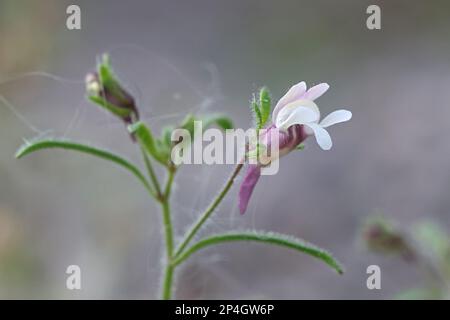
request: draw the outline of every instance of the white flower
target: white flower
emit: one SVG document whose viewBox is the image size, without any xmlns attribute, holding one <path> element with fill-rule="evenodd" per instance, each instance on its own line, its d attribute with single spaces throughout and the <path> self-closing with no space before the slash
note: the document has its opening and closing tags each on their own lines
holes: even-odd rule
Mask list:
<svg viewBox="0 0 450 320">
<path fill-rule="evenodd" d="M 273 112 L 272 118 L 277 128 L 281 130 L 286 130 L 293 125 L 299 124 L 304 126 L 307 134 L 314 135 L 319 146 L 324 150 L 329 150 L 332 146 L 332 141 L 330 135 L 325 129 L 330 126 L 339 123 L 349 121 L 353 115 L 350 111 L 341 109 L 333 112 L 326 116 L 323 120 L 319 122 L 320 118 L 320 111 L 314 100 L 323 95 L 329 89 L 329 85 L 325 83 L 317 85 L 307 90 L 305 82 L 301 82 L 292 87 L 278 102 Z"/>
</svg>

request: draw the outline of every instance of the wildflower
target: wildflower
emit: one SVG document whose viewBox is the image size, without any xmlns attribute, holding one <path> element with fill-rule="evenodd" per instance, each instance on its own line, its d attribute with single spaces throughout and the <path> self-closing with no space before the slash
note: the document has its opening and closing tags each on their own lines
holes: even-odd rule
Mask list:
<svg viewBox="0 0 450 320">
<path fill-rule="evenodd" d="M 259 138 L 263 146 L 267 146 L 271 144 L 273 139 L 278 139 L 279 146 L 279 150 L 277 154 L 271 155 L 271 161 L 273 161 L 297 148 L 308 136 L 314 135 L 319 146 L 324 150 L 329 150 L 332 146 L 332 142 L 330 134 L 324 129 L 332 125 L 350 120 L 352 116 L 351 112 L 347 110 L 338 110 L 331 113 L 319 122 L 320 118 L 320 111 L 314 100 L 320 97 L 329 89 L 329 85 L 325 83 L 320 84 L 313 87 L 308 90 L 305 82 L 300 82 L 289 89 L 289 91 L 279 100 L 272 113 L 272 124 L 267 128 L 262 130 Z M 248 168 L 239 192 L 239 207 L 241 214 L 245 213 L 252 193 L 261 174 L 261 164 L 250 164 Z"/>
<path fill-rule="evenodd" d="M 332 141 L 330 136 L 325 129 L 332 125 L 350 120 L 352 116 L 351 112 L 347 110 L 338 110 L 331 113 L 327 116 L 319 123 L 320 117 L 320 112 L 314 100 L 320 97 L 329 89 L 329 85 L 325 83 L 317 85 L 307 90 L 305 82 L 301 82 L 290 89 L 280 100 L 277 104 L 273 112 L 272 118 L 275 123 L 275 126 L 281 130 L 286 130 L 294 124 L 303 125 L 305 130 L 308 135 L 314 135 L 319 146 L 324 150 L 329 150 L 332 146 Z"/>
</svg>

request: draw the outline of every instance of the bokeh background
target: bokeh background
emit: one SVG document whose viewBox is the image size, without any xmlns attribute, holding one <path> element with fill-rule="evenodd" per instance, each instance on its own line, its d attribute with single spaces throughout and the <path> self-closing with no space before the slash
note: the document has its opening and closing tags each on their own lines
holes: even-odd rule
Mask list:
<svg viewBox="0 0 450 320">
<path fill-rule="evenodd" d="M 252 124 L 247 101 L 259 86 L 268 85 L 275 101 L 293 84 L 305 79 L 310 85 L 328 81 L 332 89 L 317 102 L 325 114 L 345 106 L 355 115 L 350 123 L 330 129 L 335 145 L 329 153 L 322 150 L 310 139 L 305 150 L 283 158 L 279 174 L 261 179 L 245 217 L 238 214 L 234 188 L 203 233 L 252 228 L 277 231 L 298 236 L 330 250 L 346 267 L 346 273 L 340 277 L 315 259 L 283 249 L 252 244 L 228 244 L 198 253 L 178 273 L 176 298 L 362 299 L 386 299 L 424 280 L 416 269 L 401 260 L 376 256 L 366 251 L 359 241 L 360 224 L 370 215 L 380 212 L 406 228 L 417 220 L 429 219 L 449 230 L 450 147 L 447 139 L 450 134 L 450 80 L 449 1 L 307 0 L 279 1 L 250 0 L 240 1 L 136 1 L 64 1 L 0 0 L 0 217 L 0 298 L 89 298 L 157 298 L 162 242 L 158 207 L 128 173 L 102 161 L 73 153 L 57 151 L 40 152 L 22 160 L 14 160 L 14 152 L 24 139 L 40 136 L 65 137 L 103 146 L 140 162 L 138 151 L 131 144 L 122 124 L 84 100 L 84 75 L 94 67 L 97 54 L 109 52 L 117 72 L 137 98 L 143 117 L 155 129 L 181 120 L 188 111 L 229 113 L 238 127 L 247 128 Z M 181 168 L 174 195 L 174 211 L 177 235 L 182 233 L 222 185 L 232 168 L 226 165 Z M 82 270 L 82 291 L 68 291 L 65 286 L 67 265 L 78 264 Z M 372 32 L 366 28 L 366 7 L 373 3 L 382 7 L 382 30 Z M 82 30 L 66 30 L 66 7 L 73 2 L 81 7 Z M 366 268 L 375 263 L 382 269 L 382 290 L 366 289 Z"/>
</svg>

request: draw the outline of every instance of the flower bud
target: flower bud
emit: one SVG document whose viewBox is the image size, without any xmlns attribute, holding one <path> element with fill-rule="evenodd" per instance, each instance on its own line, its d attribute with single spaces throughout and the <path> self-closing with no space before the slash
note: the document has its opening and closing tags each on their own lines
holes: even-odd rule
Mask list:
<svg viewBox="0 0 450 320">
<path fill-rule="evenodd" d="M 375 252 L 388 255 L 398 255 L 408 261 L 414 261 L 415 255 L 412 249 L 403 235 L 392 227 L 392 226 L 383 220 L 373 220 L 368 222 L 367 222 L 363 229 L 363 237 L 366 244 L 369 249 Z"/>
<path fill-rule="evenodd" d="M 133 98 L 122 86 L 113 72 L 107 55 L 103 55 L 101 61 L 98 63 L 96 72 L 93 72 L 86 75 L 85 81 L 87 94 L 89 99 L 123 120 L 127 124 L 131 124 L 139 120 L 139 115 Z"/>
</svg>

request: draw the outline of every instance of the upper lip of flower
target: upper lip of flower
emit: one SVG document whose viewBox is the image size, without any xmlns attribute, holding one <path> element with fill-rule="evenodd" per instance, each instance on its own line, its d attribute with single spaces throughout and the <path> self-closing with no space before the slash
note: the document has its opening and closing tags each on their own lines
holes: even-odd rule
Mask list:
<svg viewBox="0 0 450 320">
<path fill-rule="evenodd" d="M 320 118 L 320 111 L 314 101 L 325 93 L 329 88 L 329 84 L 322 83 L 306 90 L 306 82 L 300 82 L 292 87 L 278 102 L 273 112 L 272 118 L 276 127 L 282 130 L 286 130 L 294 124 L 304 125 L 307 132 L 314 135 L 319 146 L 324 150 L 329 150 L 332 146 L 332 141 L 330 136 L 324 128 L 328 127 L 332 125 L 350 120 L 353 114 L 349 111 L 344 109 L 337 110 L 331 113 L 319 122 Z"/>
</svg>

